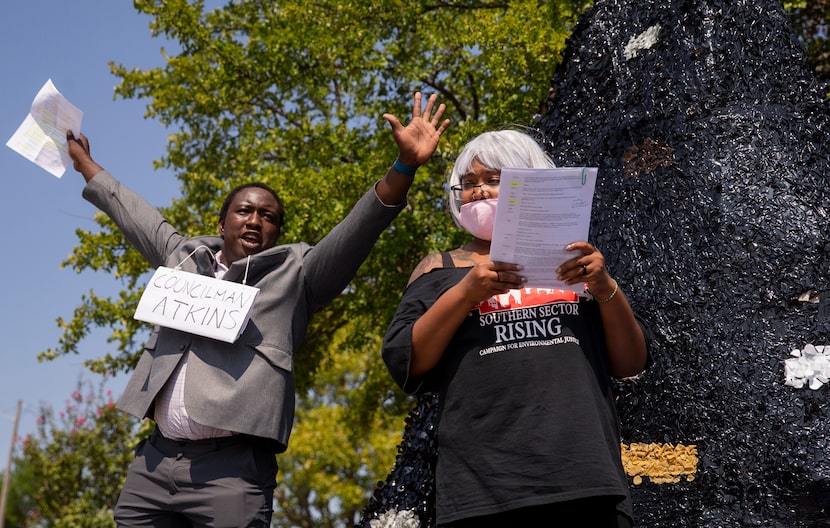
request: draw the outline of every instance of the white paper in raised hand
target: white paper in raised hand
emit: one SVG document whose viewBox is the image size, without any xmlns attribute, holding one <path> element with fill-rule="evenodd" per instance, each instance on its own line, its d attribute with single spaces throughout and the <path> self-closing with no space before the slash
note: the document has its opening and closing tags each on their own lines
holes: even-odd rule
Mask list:
<svg viewBox="0 0 830 528">
<path fill-rule="evenodd" d="M 60 179 L 72 161 L 67 151 L 66 131 L 70 129 L 77 138 L 80 133 L 83 112 L 73 105 L 60 94 L 49 78 L 35 97 L 29 113 L 13 135 L 8 141 L 6 145 Z"/>
</svg>

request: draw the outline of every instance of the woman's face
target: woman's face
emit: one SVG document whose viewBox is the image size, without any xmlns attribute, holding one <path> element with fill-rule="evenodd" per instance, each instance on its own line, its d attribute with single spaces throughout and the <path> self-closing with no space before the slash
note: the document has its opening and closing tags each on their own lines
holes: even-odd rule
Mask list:
<svg viewBox="0 0 830 528">
<path fill-rule="evenodd" d="M 470 170 L 462 176 L 460 184 L 453 187 L 458 189 L 457 195 L 463 205 L 472 201 L 484 199 L 494 199 L 498 197 L 500 180 L 500 170 L 493 169 L 485 166 L 478 159 L 474 159 L 471 164 Z"/>
</svg>

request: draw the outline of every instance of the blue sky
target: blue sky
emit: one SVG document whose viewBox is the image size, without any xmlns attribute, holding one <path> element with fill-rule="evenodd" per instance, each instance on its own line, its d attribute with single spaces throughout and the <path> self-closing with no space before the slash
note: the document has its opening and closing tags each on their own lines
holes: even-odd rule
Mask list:
<svg viewBox="0 0 830 528">
<path fill-rule="evenodd" d="M 34 432 L 39 409 L 43 403 L 60 412 L 81 378 L 97 384 L 101 380 L 80 366 L 85 359 L 103 356 L 115 347 L 106 342 L 107 332 L 101 331 L 82 343 L 80 355 L 38 364 L 37 353 L 57 346 L 61 333 L 55 321 L 59 317 L 69 320 L 82 295 L 92 289 L 101 295 L 116 296 L 122 285 L 111 275 L 100 273 L 79 273 L 59 267 L 77 243 L 76 228 L 94 229 L 95 208 L 81 197 L 83 177 L 69 167 L 61 179 L 55 177 L 4 145 L 26 116 L 36 94 L 50 77 L 58 90 L 84 113 L 81 131 L 89 137 L 94 159 L 155 206 L 167 206 L 179 193 L 179 184 L 170 171 L 153 171 L 152 162 L 164 155 L 169 129 L 144 118 L 146 102 L 112 98 L 118 79 L 109 72 L 108 61 L 145 69 L 163 65 L 162 41 L 151 37 L 148 17 L 137 12 L 130 1 L 118 0 L 34 0 L 7 4 L 0 19 L 0 69 L 3 81 L 0 85 L 0 175 L 3 185 L 0 194 L 5 256 L 0 262 L 4 305 L 0 325 L 4 343 L 0 373 L 0 469 L 6 469 L 18 399 L 23 402 L 17 437 Z M 124 374 L 106 384 L 117 398 L 127 380 Z"/>
</svg>

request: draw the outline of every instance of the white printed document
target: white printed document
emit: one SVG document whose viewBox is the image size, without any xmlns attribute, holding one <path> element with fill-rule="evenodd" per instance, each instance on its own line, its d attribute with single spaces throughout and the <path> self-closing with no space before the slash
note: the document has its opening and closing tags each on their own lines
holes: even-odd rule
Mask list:
<svg viewBox="0 0 830 528">
<path fill-rule="evenodd" d="M 72 162 L 67 150 L 66 132 L 70 129 L 77 138 L 80 132 L 83 113 L 60 94 L 49 78 L 35 97 L 29 113 L 6 145 L 28 159 L 57 177 L 61 178 L 66 169 Z"/>
<path fill-rule="evenodd" d="M 490 261 L 512 263 L 524 266 L 522 273 L 527 279 L 526 287 L 560 289 L 583 293 L 584 282 L 569 286 L 557 279 L 556 269 L 563 262 L 580 254 L 573 251 L 569 252 L 564 249 L 569 243 L 588 240 L 593 198 L 598 168 L 594 167 L 562 167 L 547 169 L 502 169 L 495 223 L 490 253 Z"/>
</svg>

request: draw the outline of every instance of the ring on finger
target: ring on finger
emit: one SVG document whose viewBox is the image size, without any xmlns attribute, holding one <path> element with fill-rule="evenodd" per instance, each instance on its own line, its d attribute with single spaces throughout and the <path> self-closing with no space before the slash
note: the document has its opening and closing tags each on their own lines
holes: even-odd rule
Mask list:
<svg viewBox="0 0 830 528">
<path fill-rule="evenodd" d="M 583 275 L 587 275 L 588 274 L 587 265 L 582 265 L 582 273 Z"/>
</svg>

